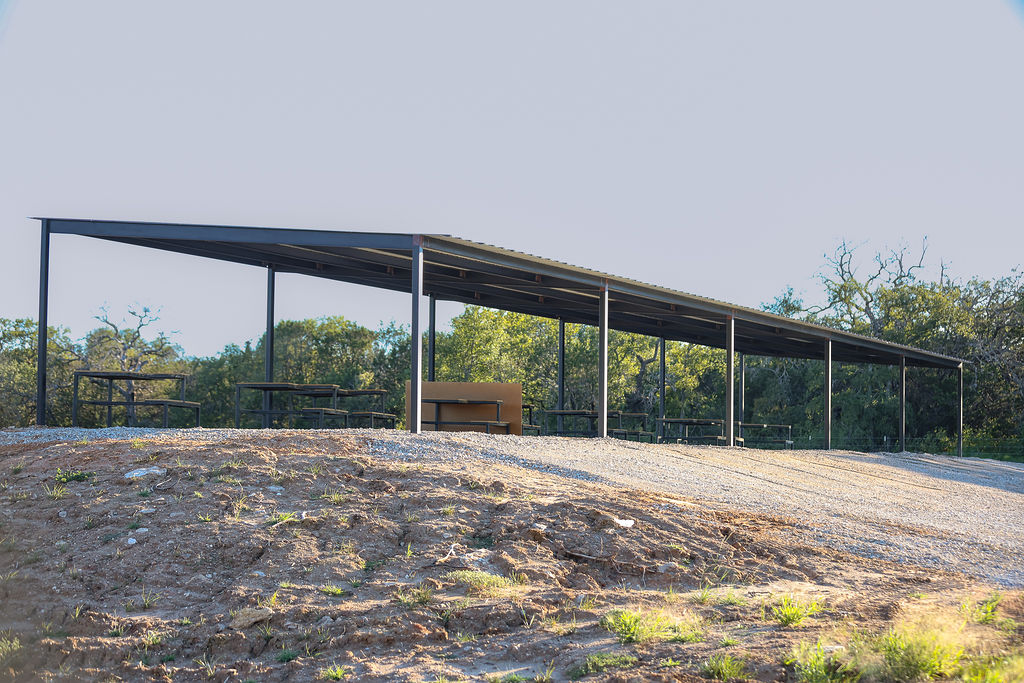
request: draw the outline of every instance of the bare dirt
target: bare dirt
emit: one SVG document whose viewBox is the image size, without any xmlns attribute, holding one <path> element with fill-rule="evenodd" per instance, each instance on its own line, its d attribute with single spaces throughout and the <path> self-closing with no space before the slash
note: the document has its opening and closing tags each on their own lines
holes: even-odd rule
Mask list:
<svg viewBox="0 0 1024 683">
<path fill-rule="evenodd" d="M 578 480 L 494 461 L 403 462 L 374 455 L 367 436 L 341 433 L 291 432 L 240 436 L 206 444 L 182 439 L 14 443 L 0 448 L 0 679 L 302 681 L 333 676 L 360 681 L 565 680 L 593 653 L 624 654 L 637 658 L 629 667 L 590 675 L 585 680 L 703 680 L 709 658 L 728 653 L 743 661 L 748 679 L 781 682 L 793 676 L 785 662 L 794 645 L 856 632 L 880 633 L 921 604 L 950 609 L 989 594 L 993 587 L 964 574 L 857 555 L 812 540 L 796 520 L 679 495 Z M 622 643 L 601 621 L 615 609 L 636 610 L 695 625 L 691 642 Z M 796 626 L 782 626 L 771 614 L 783 596 L 820 603 L 825 609 Z M 1004 618 L 1024 619 L 1024 598 L 1010 590 L 1001 602 Z M 128 480 L 126 472 L 155 467 L 157 472 Z M 489 576 L 493 586 L 473 585 L 466 577 Z M 1013 628 L 999 636 L 1019 642 L 1022 630 Z"/>
</svg>

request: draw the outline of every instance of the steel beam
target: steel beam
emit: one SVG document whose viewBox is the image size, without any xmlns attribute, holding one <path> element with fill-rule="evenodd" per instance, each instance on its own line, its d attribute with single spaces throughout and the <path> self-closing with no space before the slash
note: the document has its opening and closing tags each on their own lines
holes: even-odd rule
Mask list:
<svg viewBox="0 0 1024 683">
<path fill-rule="evenodd" d="M 608 312 L 609 296 L 607 280 L 602 284 L 599 307 L 599 389 L 597 433 L 599 437 L 607 437 L 608 421 Z"/>
<path fill-rule="evenodd" d="M 274 382 L 274 338 L 275 316 L 274 310 L 275 302 L 275 267 L 267 265 L 266 329 L 264 343 L 265 357 L 264 361 L 265 369 L 265 382 Z M 271 418 L 269 412 L 271 408 L 271 392 L 263 391 L 263 410 L 262 423 L 264 428 L 270 428 Z"/>
<path fill-rule="evenodd" d="M 48 294 L 49 247 L 50 237 L 50 221 L 43 219 L 41 227 L 40 264 L 39 279 L 39 302 L 37 341 L 37 385 L 36 408 L 36 423 L 41 426 L 45 426 L 47 421 L 46 413 L 47 395 L 46 379 L 47 375 L 47 357 L 48 339 L 47 332 Z"/>
<path fill-rule="evenodd" d="M 738 409 L 738 424 L 737 432 L 739 437 L 743 439 L 743 429 L 742 424 L 745 420 L 745 354 L 739 353 L 739 386 Z"/>
<path fill-rule="evenodd" d="M 727 445 L 731 447 L 736 445 L 735 436 L 735 347 L 735 320 L 731 315 L 726 318 L 725 332 L 726 366 L 725 388 L 726 392 L 725 401 L 726 405 L 725 426 L 725 436 Z"/>
<path fill-rule="evenodd" d="M 832 408 L 832 343 L 831 339 L 826 339 L 824 343 L 824 378 L 823 389 L 824 411 L 824 442 L 823 446 L 824 450 L 831 450 L 831 430 Z"/>
<path fill-rule="evenodd" d="M 277 244 L 407 250 L 410 236 L 405 234 L 276 228 L 134 222 L 49 218 L 51 233 L 75 234 L 97 237 L 114 237 L 183 240 L 202 242 L 218 241 L 257 244 Z"/>
<path fill-rule="evenodd" d="M 899 446 L 900 452 L 905 452 L 906 450 L 906 358 L 901 356 L 899 367 Z"/>
<path fill-rule="evenodd" d="M 565 400 L 565 321 L 559 318 L 558 355 L 558 376 L 557 380 L 558 384 L 557 407 L 558 410 L 564 410 Z M 557 430 L 560 435 L 564 428 L 564 419 L 562 415 L 557 415 Z M 548 423 L 545 419 L 545 425 Z"/>
<path fill-rule="evenodd" d="M 416 434 L 421 433 L 422 407 L 421 401 L 422 391 L 422 336 L 420 326 L 421 301 L 423 289 L 423 237 L 415 234 L 411 250 L 412 261 L 411 295 L 412 299 L 411 318 L 411 359 L 410 382 L 410 413 L 407 417 L 409 432 Z"/>
<path fill-rule="evenodd" d="M 429 321 L 428 344 L 428 381 L 432 382 L 435 381 L 435 353 L 436 331 L 436 296 L 433 294 L 429 294 Z"/>
<path fill-rule="evenodd" d="M 659 340 L 659 406 L 659 417 L 663 420 L 665 416 L 666 371 L 666 342 L 665 337 L 660 337 Z M 659 442 L 664 435 L 664 423 L 660 420 L 657 425 L 656 435 Z"/>
<path fill-rule="evenodd" d="M 960 363 L 956 370 L 957 374 L 958 397 L 957 408 L 957 455 L 963 457 L 963 408 L 964 386 L 964 372 L 963 363 Z"/>
</svg>

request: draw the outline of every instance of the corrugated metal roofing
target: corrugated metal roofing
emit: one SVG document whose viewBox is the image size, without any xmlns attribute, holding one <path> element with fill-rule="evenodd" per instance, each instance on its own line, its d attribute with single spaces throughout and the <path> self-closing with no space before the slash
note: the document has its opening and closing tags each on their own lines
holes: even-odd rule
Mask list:
<svg viewBox="0 0 1024 683">
<path fill-rule="evenodd" d="M 863 362 L 896 365 L 905 357 L 907 365 L 954 369 L 962 363 L 960 359 L 826 327 L 508 249 L 451 236 L 133 222 L 51 218 L 42 218 L 54 234 L 75 234 L 217 259 L 400 291 L 411 291 L 411 251 L 415 240 L 421 240 L 424 248 L 424 290 L 437 298 L 596 325 L 600 290 L 606 285 L 609 290 L 609 326 L 615 329 L 724 348 L 727 316 L 735 320 L 736 350 L 747 354 L 804 358 L 824 358 L 824 340 L 831 340 L 833 359 L 840 362 Z"/>
</svg>

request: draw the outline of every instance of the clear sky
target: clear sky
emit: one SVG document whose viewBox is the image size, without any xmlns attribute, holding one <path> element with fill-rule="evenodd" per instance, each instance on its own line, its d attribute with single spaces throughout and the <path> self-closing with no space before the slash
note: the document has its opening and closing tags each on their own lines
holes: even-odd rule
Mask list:
<svg viewBox="0 0 1024 683">
<path fill-rule="evenodd" d="M 39 230 L 31 215 L 456 234 L 751 307 L 772 299 L 786 287 L 815 293 L 815 273 L 840 239 L 866 244 L 866 251 L 929 238 L 932 264 L 946 259 L 955 275 L 1004 276 L 1024 258 L 1024 12 L 1010 0 L 698 2 L 337 2 L 70 0 L 0 0 L 0 317 L 36 317 Z M 265 274 L 250 268 L 58 235 L 52 242 L 50 321 L 83 335 L 102 304 L 119 314 L 133 301 L 162 308 L 161 326 L 191 353 L 207 354 L 263 331 Z M 278 284 L 279 318 L 341 314 L 373 327 L 382 320 L 408 321 L 407 296 L 283 275 Z"/>
</svg>

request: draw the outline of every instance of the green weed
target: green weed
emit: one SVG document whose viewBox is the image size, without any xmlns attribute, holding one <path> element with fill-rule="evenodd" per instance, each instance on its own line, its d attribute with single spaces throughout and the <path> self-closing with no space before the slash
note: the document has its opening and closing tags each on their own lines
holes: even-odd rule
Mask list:
<svg viewBox="0 0 1024 683">
<path fill-rule="evenodd" d="M 66 484 L 73 481 L 85 481 L 91 477 L 95 476 L 95 472 L 86 472 L 78 470 L 69 470 L 65 471 L 58 467 L 55 477 L 55 481 L 59 484 Z"/>
<path fill-rule="evenodd" d="M 903 681 L 911 681 L 926 678 L 938 678 L 952 675 L 956 670 L 963 652 L 962 648 L 941 641 L 937 634 L 915 630 L 900 630 L 892 629 L 881 637 L 878 645 L 884 660 L 888 675 L 894 680 Z"/>
<path fill-rule="evenodd" d="M 836 660 L 826 653 L 820 641 L 813 646 L 806 642 L 802 642 L 795 646 L 791 656 L 785 663 L 792 666 L 797 680 L 801 683 L 852 683 L 860 678 L 860 674 L 852 669 L 849 665 Z"/>
<path fill-rule="evenodd" d="M 701 673 L 703 676 L 717 680 L 726 681 L 743 677 L 745 673 L 745 665 L 743 661 L 728 654 L 711 656 L 701 667 Z"/>
<path fill-rule="evenodd" d="M 482 571 L 466 570 L 458 570 L 446 573 L 443 577 L 466 587 L 469 593 L 481 595 L 487 595 L 510 587 L 514 584 L 507 578 L 494 574 Z"/>
<path fill-rule="evenodd" d="M 325 680 L 336 681 L 342 680 L 348 677 L 351 672 L 347 667 L 341 666 L 333 663 L 331 666 L 320 669 L 318 673 L 318 678 Z"/>
<path fill-rule="evenodd" d="M 816 614 L 821 611 L 821 604 L 818 600 L 804 601 L 792 595 L 785 595 L 779 602 L 771 607 L 771 617 L 785 627 L 800 625 L 805 619 Z"/>
<path fill-rule="evenodd" d="M 567 674 L 569 678 L 575 680 L 591 674 L 603 672 L 612 669 L 625 669 L 634 667 L 638 661 L 637 657 L 626 654 L 616 654 L 600 652 L 587 656 L 582 663 L 568 670 Z"/>
<path fill-rule="evenodd" d="M 617 636 L 620 643 L 642 643 L 654 640 L 665 640 L 672 634 L 672 622 L 662 614 L 629 610 L 616 609 L 603 616 L 600 621 L 600 625 Z"/>
</svg>

